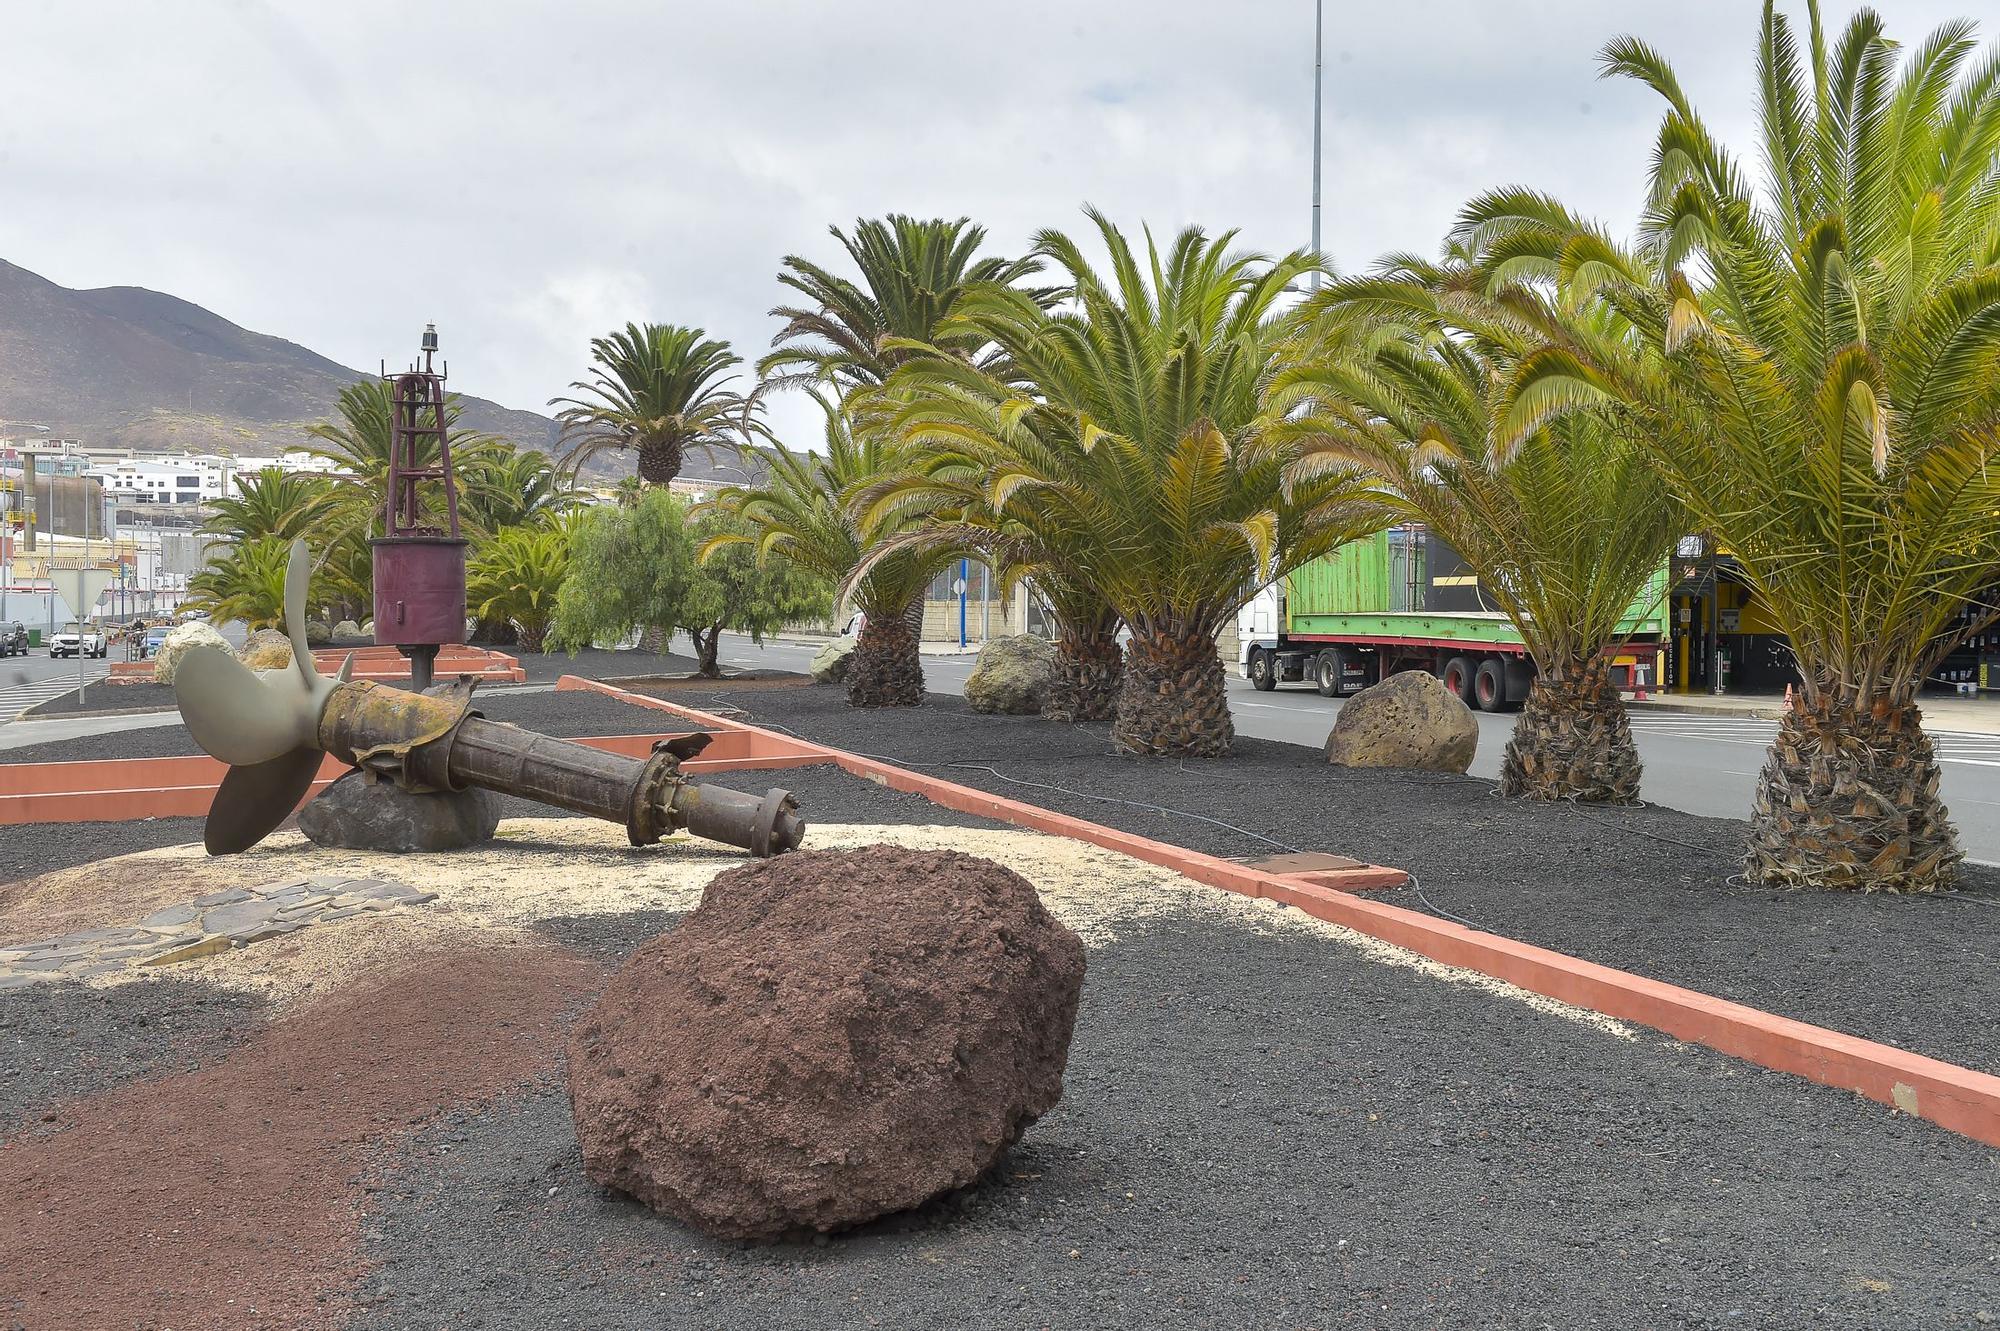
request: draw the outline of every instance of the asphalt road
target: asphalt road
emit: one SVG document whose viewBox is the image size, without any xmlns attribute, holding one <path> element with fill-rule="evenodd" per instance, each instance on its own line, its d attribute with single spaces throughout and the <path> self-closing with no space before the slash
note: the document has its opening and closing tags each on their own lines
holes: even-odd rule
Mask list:
<svg viewBox="0 0 2000 1331">
<path fill-rule="evenodd" d="M 1764 752 L 1776 727 L 1772 722 L 1746 718 L 1654 712 L 1636 714 L 1632 723 L 1645 767 L 1642 795 L 1649 802 L 1699 815 L 1746 818 Z M 2000 863 L 2000 736 L 1933 731 L 1943 771 L 1943 791 L 1968 857 Z M 1230 702 L 1239 734 L 1315 747 L 1322 746 L 1340 705 L 1301 685 L 1282 686 L 1272 693 L 1257 693 L 1246 680 L 1232 676 L 1228 681 Z M 805 669 L 817 646 L 768 641 L 761 649 L 746 638 L 725 635 L 724 664 L 779 669 Z M 1515 715 L 1479 713 L 1481 740 L 1471 773 L 1495 779 Z M 935 692 L 960 693 L 973 664 L 972 656 L 925 656 L 926 685 Z"/>
</svg>

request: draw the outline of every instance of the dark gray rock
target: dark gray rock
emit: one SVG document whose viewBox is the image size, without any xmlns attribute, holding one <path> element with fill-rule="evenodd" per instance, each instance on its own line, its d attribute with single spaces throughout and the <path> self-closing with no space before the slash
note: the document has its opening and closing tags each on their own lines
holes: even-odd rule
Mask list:
<svg viewBox="0 0 2000 1331">
<path fill-rule="evenodd" d="M 482 790 L 420 794 L 406 793 L 389 781 L 367 782 L 358 771 L 339 778 L 299 812 L 299 829 L 314 843 L 327 847 L 392 851 L 434 851 L 460 848 L 492 839 L 500 817 L 500 799 Z"/>
</svg>

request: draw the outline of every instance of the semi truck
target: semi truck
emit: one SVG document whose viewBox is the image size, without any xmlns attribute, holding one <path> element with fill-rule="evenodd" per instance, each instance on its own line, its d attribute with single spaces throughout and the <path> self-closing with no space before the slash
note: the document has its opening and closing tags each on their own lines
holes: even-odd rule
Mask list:
<svg viewBox="0 0 2000 1331">
<path fill-rule="evenodd" d="M 1470 706 L 1493 712 L 1516 709 L 1527 699 L 1535 668 L 1519 633 L 1461 557 L 1427 528 L 1413 524 L 1393 528 L 1345 545 L 1262 590 L 1238 614 L 1238 667 L 1260 692 L 1291 682 L 1310 683 L 1324 697 L 1352 694 L 1400 671 L 1422 669 L 1436 676 Z M 1622 689 L 1642 692 L 1659 686 L 1667 633 L 1664 603 L 1669 570 L 1664 562 L 1620 624 L 1624 641 L 1613 649 L 1614 682 Z"/>
</svg>

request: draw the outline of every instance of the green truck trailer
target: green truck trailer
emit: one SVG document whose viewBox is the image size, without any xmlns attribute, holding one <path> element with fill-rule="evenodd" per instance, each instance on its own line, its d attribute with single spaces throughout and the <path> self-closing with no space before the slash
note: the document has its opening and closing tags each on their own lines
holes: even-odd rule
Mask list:
<svg viewBox="0 0 2000 1331">
<path fill-rule="evenodd" d="M 1455 551 L 1421 526 L 1403 526 L 1353 542 L 1263 590 L 1239 614 L 1239 669 L 1261 691 L 1286 682 L 1307 682 L 1327 697 L 1353 693 L 1399 671 L 1421 669 L 1434 674 L 1471 706 L 1494 712 L 1518 707 L 1526 699 L 1535 669 L 1518 632 Z M 1664 608 L 1667 568 L 1663 564 L 1622 625 L 1628 640 L 1614 651 L 1614 675 L 1621 688 L 1642 691 L 1659 687 L 1667 633 Z"/>
</svg>

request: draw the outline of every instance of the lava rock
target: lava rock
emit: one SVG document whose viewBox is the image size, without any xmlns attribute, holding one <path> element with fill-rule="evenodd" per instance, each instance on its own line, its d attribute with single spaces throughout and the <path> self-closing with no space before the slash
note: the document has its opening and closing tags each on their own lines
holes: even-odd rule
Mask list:
<svg viewBox="0 0 2000 1331">
<path fill-rule="evenodd" d="M 331 629 L 335 639 L 348 639 L 362 636 L 363 632 L 362 626 L 351 619 L 342 619 Z"/>
<path fill-rule="evenodd" d="M 1425 671 L 1404 671 L 1362 691 L 1343 703 L 1324 747 L 1327 761 L 1349 767 L 1401 768 L 1466 773 L 1477 749 L 1478 724 L 1470 709 L 1438 679 Z"/>
<path fill-rule="evenodd" d="M 391 781 L 368 782 L 361 772 L 349 772 L 300 809 L 298 827 L 312 842 L 325 847 L 403 852 L 450 850 L 481 843 L 493 838 L 502 811 L 499 797 L 480 789 L 419 794 L 406 792 Z"/>
<path fill-rule="evenodd" d="M 858 638 L 854 636 L 842 636 L 831 639 L 816 652 L 809 666 L 811 677 L 816 683 L 841 683 L 845 681 L 851 667 L 851 657 L 858 643 Z"/>
<path fill-rule="evenodd" d="M 289 668 L 293 663 L 293 650 L 288 636 L 279 629 L 258 629 L 249 635 L 237 654 L 240 661 L 253 670 L 279 670 Z"/>
<path fill-rule="evenodd" d="M 1057 655 L 1055 647 L 1046 640 L 1029 634 L 992 639 L 980 648 L 975 666 L 964 684 L 964 696 L 972 710 L 990 714 L 1039 714 L 1053 679 Z"/>
<path fill-rule="evenodd" d="M 155 682 L 165 684 L 172 683 L 179 664 L 189 649 L 197 647 L 210 647 L 227 653 L 232 651 L 230 644 L 208 622 L 196 620 L 178 626 L 168 633 L 154 655 L 153 673 Z"/>
<path fill-rule="evenodd" d="M 839 1230 L 923 1203 L 979 1179 L 1060 1096 L 1085 963 L 1081 941 L 1047 912 L 1031 884 L 998 863 L 954 852 L 923 852 L 883 845 L 853 851 L 792 853 L 719 874 L 680 926 L 640 947 L 613 976 L 570 1040 L 567 1085 L 589 1177 L 719 1237 L 760 1240 Z"/>
<path fill-rule="evenodd" d="M 324 646 L 330 644 L 332 636 L 331 626 L 325 620 L 308 619 L 304 626 L 306 639 L 309 646 Z"/>
</svg>

